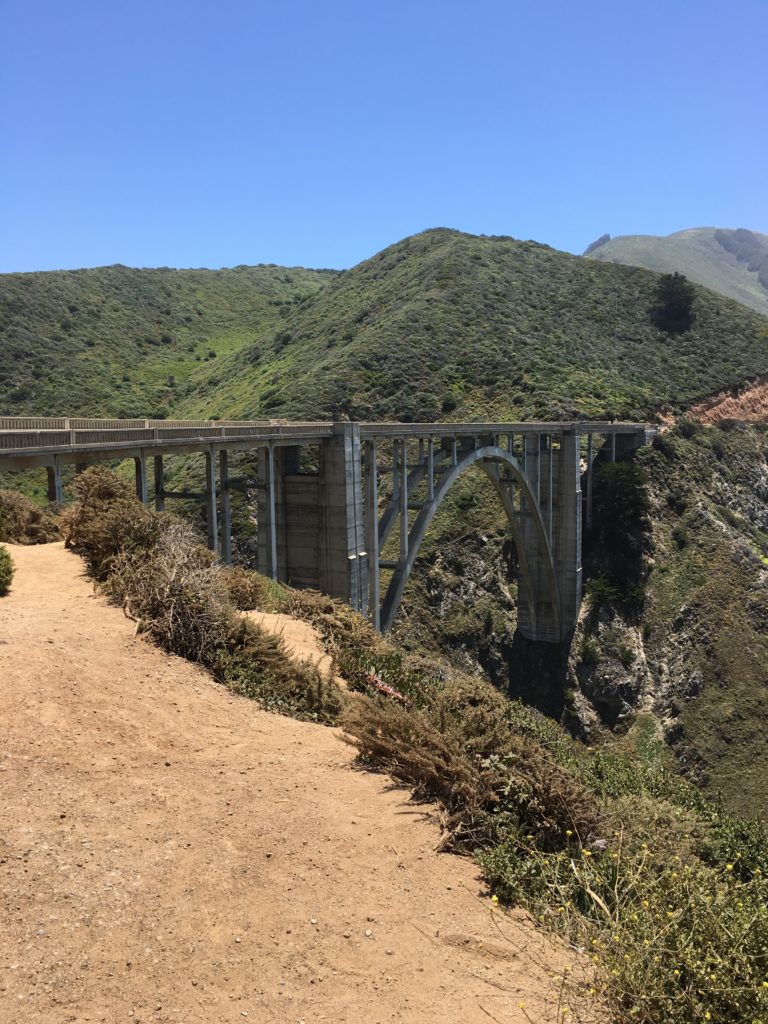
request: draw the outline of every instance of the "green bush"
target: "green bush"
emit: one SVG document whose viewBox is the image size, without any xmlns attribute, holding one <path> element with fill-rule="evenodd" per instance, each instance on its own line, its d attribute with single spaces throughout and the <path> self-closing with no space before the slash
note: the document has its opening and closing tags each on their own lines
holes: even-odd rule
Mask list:
<svg viewBox="0 0 768 1024">
<path fill-rule="evenodd" d="M 4 547 L 0 546 L 0 595 L 4 594 L 8 591 L 14 575 L 14 567 L 9 551 Z"/>
</svg>

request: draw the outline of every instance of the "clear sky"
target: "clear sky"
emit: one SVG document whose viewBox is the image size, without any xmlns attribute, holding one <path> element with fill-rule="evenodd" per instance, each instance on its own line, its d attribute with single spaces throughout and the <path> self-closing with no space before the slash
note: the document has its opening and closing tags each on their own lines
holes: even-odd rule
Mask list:
<svg viewBox="0 0 768 1024">
<path fill-rule="evenodd" d="M 408 0 L 268 0 L 0 0 L 0 271 L 82 267 L 118 263 L 139 266 L 227 266 L 262 262 L 344 268 L 409 234 L 434 226 L 533 239 L 577 253 L 603 232 L 664 234 L 692 226 L 746 227 L 768 232 L 768 0 Z"/>
</svg>

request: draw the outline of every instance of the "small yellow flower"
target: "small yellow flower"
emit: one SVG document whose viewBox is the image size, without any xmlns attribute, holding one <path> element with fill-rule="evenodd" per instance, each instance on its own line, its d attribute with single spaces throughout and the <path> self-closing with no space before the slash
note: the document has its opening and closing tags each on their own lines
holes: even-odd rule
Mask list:
<svg viewBox="0 0 768 1024">
<path fill-rule="evenodd" d="M 709 1020 L 711 1019 L 711 1015 L 709 1011 L 706 1011 L 704 1015 L 705 1020 Z"/>
<path fill-rule="evenodd" d="M 582 852 L 584 857 L 591 857 L 592 855 L 591 851 L 587 850 L 583 850 Z"/>
<path fill-rule="evenodd" d="M 495 894 L 491 896 L 491 902 L 495 905 L 497 905 L 499 901 L 499 897 Z"/>
<path fill-rule="evenodd" d="M 573 835 L 573 831 L 569 829 L 566 830 L 566 835 L 567 837 L 571 837 Z"/>
<path fill-rule="evenodd" d="M 733 867 L 734 867 L 733 863 L 727 863 L 726 866 L 726 870 L 730 872 L 731 871 L 733 871 Z"/>
</svg>

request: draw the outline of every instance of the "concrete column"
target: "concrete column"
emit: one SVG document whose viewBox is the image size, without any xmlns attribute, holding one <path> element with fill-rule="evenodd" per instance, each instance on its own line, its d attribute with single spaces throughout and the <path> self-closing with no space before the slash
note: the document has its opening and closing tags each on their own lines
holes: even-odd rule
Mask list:
<svg viewBox="0 0 768 1024">
<path fill-rule="evenodd" d="M 216 466 L 214 453 L 212 449 L 205 453 L 205 489 L 207 520 L 207 541 L 209 549 L 218 553 L 218 522 L 216 492 Z"/>
<path fill-rule="evenodd" d="M 380 630 L 380 587 L 379 554 L 378 499 L 378 486 L 377 441 L 374 439 L 368 442 L 367 455 L 366 504 L 365 515 L 366 545 L 368 560 L 368 615 L 376 630 Z"/>
<path fill-rule="evenodd" d="M 135 481 L 137 497 L 145 506 L 148 502 L 147 473 L 146 456 L 143 450 L 139 456 L 134 458 L 135 466 Z"/>
<path fill-rule="evenodd" d="M 55 456 L 53 465 L 46 467 L 47 475 L 47 484 L 48 500 L 53 503 L 62 503 L 64 499 L 61 464 L 58 456 Z"/>
<path fill-rule="evenodd" d="M 524 438 L 524 471 L 530 485 L 533 495 L 538 503 L 540 496 L 540 435 L 536 433 L 525 433 Z"/>
<path fill-rule="evenodd" d="M 400 460 L 400 485 L 399 494 L 400 528 L 400 558 L 404 563 L 408 554 L 409 520 L 408 501 L 409 497 L 408 490 L 408 440 L 403 440 L 399 442 L 401 451 Z"/>
<path fill-rule="evenodd" d="M 164 477 L 163 456 L 154 456 L 154 496 L 155 508 L 158 512 L 164 510 L 165 504 Z"/>
<path fill-rule="evenodd" d="M 231 509 L 231 496 L 229 480 L 228 454 L 227 450 L 221 450 L 219 454 L 220 507 L 221 515 L 221 558 L 225 565 L 232 564 L 232 532 Z"/>
<path fill-rule="evenodd" d="M 582 590 L 582 507 L 579 433 L 569 433 L 561 435 L 556 486 L 556 503 L 553 539 L 553 553 L 561 605 L 561 640 L 567 639 L 575 627 L 581 602 Z"/>
<path fill-rule="evenodd" d="M 360 428 L 358 423 L 334 423 L 334 435 L 322 441 L 320 464 L 320 489 L 319 500 L 321 515 L 320 589 L 333 596 L 343 599 L 358 611 L 365 612 L 368 600 L 368 556 L 364 547 L 365 527 L 363 508 Z"/>
<path fill-rule="evenodd" d="M 278 580 L 277 541 L 277 527 L 276 516 L 277 512 L 275 458 L 274 448 L 270 445 L 267 451 L 267 466 L 268 474 L 267 478 L 269 513 L 269 574 L 273 580 Z"/>
<path fill-rule="evenodd" d="M 554 450 L 553 445 L 553 434 L 547 435 L 547 445 L 548 455 L 547 459 L 548 473 L 547 499 L 548 507 L 547 519 L 549 540 L 551 546 L 553 541 L 553 496 L 554 490 L 553 467 Z"/>
<path fill-rule="evenodd" d="M 434 498 L 434 439 L 429 438 L 427 448 L 427 501 L 431 502 Z"/>
<path fill-rule="evenodd" d="M 586 481 L 587 488 L 586 497 L 586 527 L 589 531 L 592 525 L 593 503 L 593 460 L 594 456 L 593 449 L 593 435 L 589 432 L 587 443 L 587 458 Z"/>
<path fill-rule="evenodd" d="M 616 433 L 611 431 L 610 438 L 610 460 L 613 464 L 616 460 Z"/>
</svg>

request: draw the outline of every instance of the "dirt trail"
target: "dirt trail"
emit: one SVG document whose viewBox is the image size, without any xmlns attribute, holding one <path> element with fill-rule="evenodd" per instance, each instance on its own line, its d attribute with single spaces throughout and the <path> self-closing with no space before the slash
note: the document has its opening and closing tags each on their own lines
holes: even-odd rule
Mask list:
<svg viewBox="0 0 768 1024">
<path fill-rule="evenodd" d="M 351 770 L 352 753 L 335 731 L 263 713 L 247 700 L 233 697 L 190 664 L 165 655 L 134 635 L 132 623 L 94 594 L 79 559 L 58 545 L 10 549 L 18 570 L 11 593 L 0 600 L 0 917 L 0 1019 L 3 1024 L 85 1022 L 221 1022 L 477 1024 L 554 1020 L 557 1016 L 558 972 L 570 958 L 518 917 L 494 912 L 470 861 L 436 853 L 438 827 L 383 777 Z"/>
</svg>

